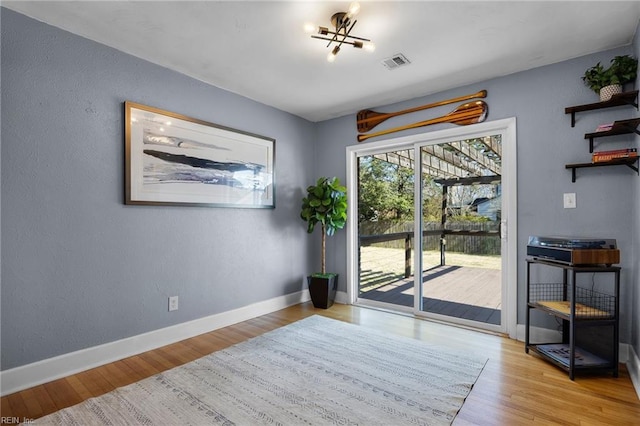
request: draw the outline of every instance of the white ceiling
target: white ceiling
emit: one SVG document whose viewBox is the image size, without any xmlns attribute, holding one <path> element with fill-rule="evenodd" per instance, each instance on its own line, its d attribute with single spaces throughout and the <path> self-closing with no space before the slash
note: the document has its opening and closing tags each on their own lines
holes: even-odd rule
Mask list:
<svg viewBox="0 0 640 426">
<path fill-rule="evenodd" d="M 334 63 L 328 63 L 326 42 L 313 39 L 302 30 L 306 22 L 329 27 L 332 13 L 347 10 L 350 0 L 342 1 L 260 1 L 256 2 L 238 1 L 141 1 L 137 2 L 95 1 L 2 1 L 5 7 L 211 84 L 313 121 L 319 121 L 356 112 L 361 109 L 402 101 L 631 43 L 640 17 L 640 2 L 550 1 L 487 2 L 483 1 L 360 1 L 361 9 L 352 34 L 372 39 L 377 47 L 373 53 L 344 46 Z M 381 64 L 382 60 L 401 52 L 412 62 L 409 66 L 390 71 Z"/>
</svg>

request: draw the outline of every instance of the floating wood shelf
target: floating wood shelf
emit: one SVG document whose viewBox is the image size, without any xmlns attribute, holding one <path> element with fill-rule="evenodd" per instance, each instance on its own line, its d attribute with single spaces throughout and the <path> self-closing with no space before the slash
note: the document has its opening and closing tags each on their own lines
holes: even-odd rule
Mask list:
<svg viewBox="0 0 640 426">
<path fill-rule="evenodd" d="M 575 114 L 578 112 L 588 111 L 613 107 L 628 105 L 632 106 L 638 109 L 637 97 L 638 95 L 638 90 L 613 95 L 611 99 L 607 101 L 588 104 L 568 107 L 565 108 L 565 114 L 571 114 L 571 127 L 575 127 Z"/>
<path fill-rule="evenodd" d="M 614 122 L 611 130 L 598 132 L 588 133 L 584 135 L 585 139 L 589 139 L 589 152 L 593 154 L 593 142 L 596 138 L 619 135 L 635 133 L 640 135 L 640 131 L 637 129 L 640 124 L 640 118 L 636 118 L 632 119 L 624 120 Z"/>
<path fill-rule="evenodd" d="M 616 159 L 604 162 L 586 163 L 566 164 L 565 169 L 572 169 L 572 182 L 576 182 L 576 169 L 583 168 L 602 167 L 607 166 L 611 166 L 624 165 L 630 168 L 636 172 L 636 173 L 640 174 L 638 166 L 633 165 L 638 162 L 638 157 L 633 158 L 626 158 Z"/>
</svg>

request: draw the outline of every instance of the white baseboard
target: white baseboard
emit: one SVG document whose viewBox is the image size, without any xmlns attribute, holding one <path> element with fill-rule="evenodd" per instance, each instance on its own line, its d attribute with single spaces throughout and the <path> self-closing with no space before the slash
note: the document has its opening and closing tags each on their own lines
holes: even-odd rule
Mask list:
<svg viewBox="0 0 640 426">
<path fill-rule="evenodd" d="M 345 304 L 349 304 L 347 293 L 342 291 L 337 291 L 336 294 L 335 301 L 336 303 Z"/>
<path fill-rule="evenodd" d="M 310 300 L 308 289 L 294 293 L 249 305 L 233 310 L 183 323 L 131 337 L 65 354 L 0 372 L 0 395 L 4 396 L 25 389 L 122 359 L 221 328 L 280 310 L 290 306 Z"/>
<path fill-rule="evenodd" d="M 628 359 L 626 365 L 633 385 L 636 391 L 638 397 L 640 400 L 640 358 L 631 345 L 628 345 Z"/>
</svg>

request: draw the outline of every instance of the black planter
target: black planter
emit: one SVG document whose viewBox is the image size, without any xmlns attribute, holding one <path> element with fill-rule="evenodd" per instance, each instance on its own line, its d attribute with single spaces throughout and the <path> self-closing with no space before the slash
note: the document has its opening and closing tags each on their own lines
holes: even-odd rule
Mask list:
<svg viewBox="0 0 640 426">
<path fill-rule="evenodd" d="M 310 295 L 314 306 L 316 308 L 326 309 L 332 306 L 334 302 L 336 294 L 338 281 L 338 274 L 334 274 L 328 277 L 324 277 L 308 276 L 307 278 Z"/>
</svg>

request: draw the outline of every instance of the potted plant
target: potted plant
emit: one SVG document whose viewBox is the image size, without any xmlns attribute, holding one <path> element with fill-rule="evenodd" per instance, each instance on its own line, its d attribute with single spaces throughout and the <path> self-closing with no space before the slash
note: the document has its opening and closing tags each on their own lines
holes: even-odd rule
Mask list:
<svg viewBox="0 0 640 426">
<path fill-rule="evenodd" d="M 638 60 L 632 56 L 626 55 L 615 56 L 611 61 L 611 65 L 605 69 L 600 62 L 586 70 L 582 78 L 583 82 L 591 89 L 595 92 L 600 94 L 600 100 L 603 102 L 609 100 L 615 94 L 622 93 L 622 85 L 629 82 L 635 81 L 637 74 Z"/>
<path fill-rule="evenodd" d="M 308 187 L 306 196 L 302 200 L 302 208 L 300 216 L 308 224 L 307 232 L 312 234 L 317 224 L 321 225 L 322 234 L 321 265 L 321 272 L 311 274 L 307 278 L 311 297 L 314 307 L 326 309 L 333 304 L 337 288 L 338 274 L 326 272 L 326 236 L 333 236 L 336 230 L 345 228 L 347 215 L 347 205 L 346 188 L 342 185 L 337 177 L 330 178 L 322 177 L 317 180 L 316 184 Z"/>
</svg>

